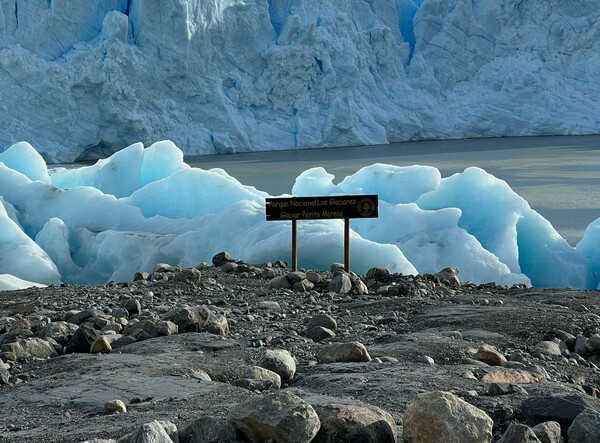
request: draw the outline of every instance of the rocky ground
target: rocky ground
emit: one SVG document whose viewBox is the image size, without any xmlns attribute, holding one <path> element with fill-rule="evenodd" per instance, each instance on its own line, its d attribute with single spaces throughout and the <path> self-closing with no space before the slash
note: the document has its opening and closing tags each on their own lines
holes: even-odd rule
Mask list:
<svg viewBox="0 0 600 443">
<path fill-rule="evenodd" d="M 202 442 L 258 440 L 288 442 L 472 442 L 587 442 L 600 442 L 600 292 L 482 285 L 461 282 L 452 268 L 435 275 L 404 276 L 373 268 L 364 278 L 345 273 L 335 264 L 330 272 L 305 271 L 293 273 L 282 263 L 250 265 L 221 254 L 191 270 L 161 265 L 151 274 L 137 274 L 133 283 L 112 283 L 96 287 L 62 286 L 0 293 L 0 441 L 31 442 Z"/>
</svg>

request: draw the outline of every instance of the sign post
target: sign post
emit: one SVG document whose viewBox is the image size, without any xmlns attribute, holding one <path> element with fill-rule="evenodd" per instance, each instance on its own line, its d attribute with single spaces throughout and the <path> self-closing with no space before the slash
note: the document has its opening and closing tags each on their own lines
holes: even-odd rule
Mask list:
<svg viewBox="0 0 600 443">
<path fill-rule="evenodd" d="M 266 198 L 266 221 L 292 221 L 292 270 L 297 271 L 297 220 L 338 219 L 344 219 L 344 267 L 346 271 L 350 272 L 350 218 L 378 218 L 378 195 L 345 195 L 339 196 L 296 197 L 282 198 Z"/>
</svg>

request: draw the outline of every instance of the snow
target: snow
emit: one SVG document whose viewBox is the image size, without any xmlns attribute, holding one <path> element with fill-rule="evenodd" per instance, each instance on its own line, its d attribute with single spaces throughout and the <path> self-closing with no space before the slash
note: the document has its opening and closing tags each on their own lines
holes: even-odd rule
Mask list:
<svg viewBox="0 0 600 443">
<path fill-rule="evenodd" d="M 130 281 L 136 271 L 152 271 L 157 262 L 193 267 L 224 250 L 251 263 L 291 259 L 291 223 L 265 221 L 265 192 L 244 185 L 221 169 L 193 168 L 183 162 L 182 152 L 173 142 L 163 141 L 146 148 L 137 142 L 95 165 L 70 170 L 41 168 L 45 160 L 27 143 L 15 144 L 0 161 L 0 289 L 59 283 L 96 284 L 111 281 Z M 351 270 L 363 274 L 372 267 L 384 267 L 403 274 L 434 273 L 447 266 L 459 267 L 462 281 L 594 289 L 600 287 L 600 220 L 591 224 L 577 247 L 571 247 L 542 216 L 537 213 L 503 181 L 474 166 L 450 177 L 442 177 L 438 169 L 419 165 L 403 167 L 374 163 L 335 183 L 335 177 L 322 168 L 310 169 L 299 175 L 290 194 L 298 196 L 360 194 L 379 194 L 379 218 L 351 220 Z M 343 261 L 343 220 L 316 220 L 298 222 L 299 266 L 327 270 L 332 263 Z"/>
<path fill-rule="evenodd" d="M 125 146 L 141 141 L 146 145 L 165 139 L 173 140 L 186 154 L 378 144 L 407 140 L 557 134 L 588 134 L 600 132 L 600 0 L 526 2 L 513 0 L 272 0 L 69 0 L 56 1 L 0 0 L 0 151 L 23 139 L 32 143 L 48 163 L 105 158 Z M 109 170 L 97 180 L 110 188 Z M 136 186 L 137 176 L 121 191 L 127 193 Z"/>
</svg>

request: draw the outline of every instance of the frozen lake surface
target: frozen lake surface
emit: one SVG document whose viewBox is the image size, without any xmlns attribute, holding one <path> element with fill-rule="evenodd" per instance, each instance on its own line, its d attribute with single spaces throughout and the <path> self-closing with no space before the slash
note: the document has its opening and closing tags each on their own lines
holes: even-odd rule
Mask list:
<svg viewBox="0 0 600 443">
<path fill-rule="evenodd" d="M 335 184 L 361 168 L 377 162 L 401 166 L 416 165 L 429 165 L 438 168 L 444 177 L 460 172 L 470 166 L 478 166 L 497 177 L 503 179 L 537 211 L 552 223 L 559 233 L 573 246 L 579 241 L 588 225 L 600 216 L 600 135 L 589 136 L 543 137 L 527 137 L 447 140 L 397 143 L 386 145 L 320 149 L 245 153 L 225 155 L 190 157 L 185 160 L 192 166 L 207 169 L 216 167 L 222 168 L 241 182 L 274 195 L 290 193 L 296 177 L 307 169 L 320 166 L 336 176 Z"/>
</svg>

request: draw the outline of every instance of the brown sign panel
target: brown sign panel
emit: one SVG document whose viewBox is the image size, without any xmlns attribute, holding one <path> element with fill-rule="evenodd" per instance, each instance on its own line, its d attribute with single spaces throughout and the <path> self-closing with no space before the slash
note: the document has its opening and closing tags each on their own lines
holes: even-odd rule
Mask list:
<svg viewBox="0 0 600 443">
<path fill-rule="evenodd" d="M 356 218 L 378 218 L 378 195 L 343 195 L 341 196 L 301 197 L 279 198 L 266 198 L 266 221 L 295 220 L 337 219 Z"/>
</svg>

